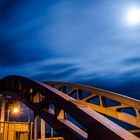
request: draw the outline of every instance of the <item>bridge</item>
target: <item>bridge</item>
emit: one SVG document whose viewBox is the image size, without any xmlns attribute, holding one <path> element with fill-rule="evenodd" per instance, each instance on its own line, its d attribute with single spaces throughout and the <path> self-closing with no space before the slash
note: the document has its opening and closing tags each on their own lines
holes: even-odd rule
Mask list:
<svg viewBox="0 0 140 140">
<path fill-rule="evenodd" d="M 61 136 L 66 140 L 139 140 L 140 138 L 138 136 L 140 132 L 140 100 L 138 100 L 122 95 L 112 92 L 92 87 L 81 85 L 74 84 L 70 83 L 56 82 L 42 82 L 31 80 L 31 79 L 19 76 L 8 76 L 0 79 L 0 94 L 2 97 L 9 96 L 14 98 L 25 104 L 27 106 L 34 112 L 35 116 L 39 116 L 53 128 Z M 130 130 L 119 125 L 123 122 L 135 128 Z M 37 140 L 36 127 L 34 124 L 34 140 Z M 4 121 L 4 117 L 5 116 L 1 115 L 1 121 Z M 1 114 L 3 114 L 3 110 L 1 108 Z M 36 122 L 36 118 L 34 122 Z"/>
</svg>

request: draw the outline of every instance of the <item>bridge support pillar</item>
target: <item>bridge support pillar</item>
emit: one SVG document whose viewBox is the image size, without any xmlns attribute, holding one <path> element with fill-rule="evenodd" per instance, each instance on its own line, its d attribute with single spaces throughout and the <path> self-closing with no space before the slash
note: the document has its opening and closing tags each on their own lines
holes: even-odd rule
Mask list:
<svg viewBox="0 0 140 140">
<path fill-rule="evenodd" d="M 45 122 L 42 118 L 41 120 L 41 140 L 45 140 L 45 132 L 46 134 L 45 126 Z"/>
<path fill-rule="evenodd" d="M 38 117 L 34 112 L 34 123 L 33 121 L 34 129 L 34 140 L 38 140 L 38 123 L 37 125 L 38 121 Z"/>
<path fill-rule="evenodd" d="M 5 95 L 2 96 L 2 100 L 1 113 L 1 122 L 4 122 L 5 120 L 5 109 L 6 97 Z"/>
</svg>

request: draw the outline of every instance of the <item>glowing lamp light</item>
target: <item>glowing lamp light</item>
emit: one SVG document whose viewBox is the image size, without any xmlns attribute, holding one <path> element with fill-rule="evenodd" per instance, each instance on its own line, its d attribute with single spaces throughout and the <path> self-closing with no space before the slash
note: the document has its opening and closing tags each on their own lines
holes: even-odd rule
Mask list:
<svg viewBox="0 0 140 140">
<path fill-rule="evenodd" d="M 128 9 L 126 13 L 126 23 L 129 25 L 133 26 L 140 25 L 140 8 L 138 7 L 132 7 Z"/>
<path fill-rule="evenodd" d="M 19 109 L 18 108 L 14 108 L 13 111 L 13 113 L 18 113 L 19 111 Z"/>
</svg>

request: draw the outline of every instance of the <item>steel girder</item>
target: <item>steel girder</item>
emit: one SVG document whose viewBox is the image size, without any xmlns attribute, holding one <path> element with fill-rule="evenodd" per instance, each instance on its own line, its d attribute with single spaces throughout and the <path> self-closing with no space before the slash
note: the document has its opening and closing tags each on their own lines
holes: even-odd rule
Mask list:
<svg viewBox="0 0 140 140">
<path fill-rule="evenodd" d="M 56 89 L 46 84 L 40 82 L 34 81 L 30 79 L 18 76 L 9 76 L 2 79 L 1 78 L 0 85 L 0 93 L 5 94 L 13 97 L 24 103 L 43 119 L 58 132 L 67 140 L 76 140 L 80 139 L 97 140 L 137 140 L 140 138 L 138 138 L 132 134 L 100 114 L 95 111 L 89 107 L 84 103 L 71 97 Z M 78 126 L 66 119 L 66 118 L 65 114 L 69 114 L 71 116 L 85 128 L 83 129 L 82 129 Z M 49 107 L 53 105 L 54 109 L 53 110 Z M 139 105 L 136 105 L 136 109 L 137 107 Z"/>
<path fill-rule="evenodd" d="M 120 94 L 104 90 L 92 87 L 81 85 L 69 83 L 59 82 L 44 82 L 52 86 L 66 94 L 72 97 L 74 95 L 75 99 L 79 100 L 82 103 L 96 111 L 119 120 L 123 121 L 136 127 L 140 128 L 140 101 Z M 125 112 L 125 109 L 131 109 L 131 112 Z M 97 103 L 95 103 L 95 99 L 96 101 L 98 97 L 99 102 Z M 70 88 L 69 92 L 68 90 L 67 92 L 66 88 Z M 133 115 L 130 113 L 133 112 Z"/>
</svg>

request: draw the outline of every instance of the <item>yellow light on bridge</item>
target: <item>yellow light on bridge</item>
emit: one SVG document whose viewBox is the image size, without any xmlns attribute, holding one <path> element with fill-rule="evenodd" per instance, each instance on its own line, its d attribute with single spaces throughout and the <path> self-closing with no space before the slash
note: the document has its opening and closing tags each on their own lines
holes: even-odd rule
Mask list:
<svg viewBox="0 0 140 140">
<path fill-rule="evenodd" d="M 16 106 L 13 110 L 13 113 L 18 113 L 19 111 L 19 110 Z"/>
</svg>

